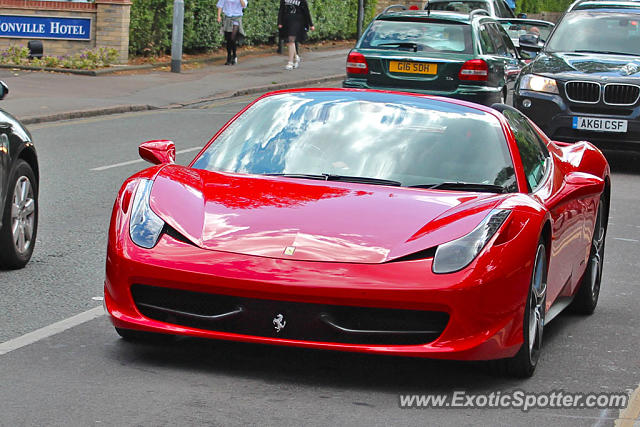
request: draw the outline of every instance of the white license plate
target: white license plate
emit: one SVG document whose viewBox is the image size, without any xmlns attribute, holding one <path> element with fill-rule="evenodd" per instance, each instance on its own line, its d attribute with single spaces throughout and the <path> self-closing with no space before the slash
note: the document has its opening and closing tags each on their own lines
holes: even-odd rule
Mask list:
<svg viewBox="0 0 640 427">
<path fill-rule="evenodd" d="M 605 132 L 615 132 L 622 133 L 627 132 L 627 120 L 580 117 L 573 117 L 573 123 L 572 128 L 580 130 L 587 130 Z"/>
</svg>

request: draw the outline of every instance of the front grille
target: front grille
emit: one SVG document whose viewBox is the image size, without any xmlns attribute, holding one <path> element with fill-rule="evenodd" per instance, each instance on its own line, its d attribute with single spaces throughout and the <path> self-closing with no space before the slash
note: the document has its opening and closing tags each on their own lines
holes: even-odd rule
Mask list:
<svg viewBox="0 0 640 427">
<path fill-rule="evenodd" d="M 604 102 L 613 105 L 631 105 L 635 104 L 640 96 L 640 87 L 634 85 L 622 84 L 606 84 L 604 91 Z"/>
<path fill-rule="evenodd" d="M 573 81 L 565 83 L 565 89 L 567 97 L 570 101 L 586 103 L 597 103 L 600 98 L 600 87 L 599 83 L 578 81 Z"/>
<path fill-rule="evenodd" d="M 395 345 L 424 344 L 436 340 L 444 330 L 449 320 L 448 313 L 433 311 L 374 308 L 292 302 L 238 297 L 180 290 L 136 284 L 131 287 L 133 299 L 140 313 L 151 319 L 173 324 L 207 330 L 263 337 L 337 343 Z M 276 326 L 279 314 L 284 327 L 278 333 Z"/>
<path fill-rule="evenodd" d="M 599 105 L 592 105 L 594 106 L 583 105 L 579 106 L 575 105 L 570 106 L 571 111 L 575 113 L 586 114 L 600 115 L 611 116 L 628 116 L 633 114 L 634 109 L 615 108 Z"/>
</svg>

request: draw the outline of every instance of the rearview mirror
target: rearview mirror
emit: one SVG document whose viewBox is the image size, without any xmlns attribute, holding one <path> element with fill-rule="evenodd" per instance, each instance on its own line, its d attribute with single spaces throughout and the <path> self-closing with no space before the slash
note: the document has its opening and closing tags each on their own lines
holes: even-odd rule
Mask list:
<svg viewBox="0 0 640 427">
<path fill-rule="evenodd" d="M 169 140 L 150 140 L 139 145 L 139 154 L 141 158 L 153 164 L 163 164 L 174 163 L 176 154 L 175 151 L 175 146 L 173 142 Z"/>
<path fill-rule="evenodd" d="M 9 89 L 7 85 L 4 81 L 0 81 L 0 100 L 4 98 L 9 91 Z"/>
</svg>

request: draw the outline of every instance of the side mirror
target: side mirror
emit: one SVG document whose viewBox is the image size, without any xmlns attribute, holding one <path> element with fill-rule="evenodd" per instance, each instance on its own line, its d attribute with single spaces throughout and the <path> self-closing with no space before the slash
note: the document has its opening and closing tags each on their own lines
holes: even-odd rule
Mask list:
<svg viewBox="0 0 640 427">
<path fill-rule="evenodd" d="M 153 164 L 157 164 L 174 163 L 176 154 L 175 151 L 175 146 L 173 142 L 169 140 L 150 140 L 139 145 L 139 154 L 141 158 Z"/>
<path fill-rule="evenodd" d="M 4 81 L 0 81 L 0 100 L 4 98 L 9 91 L 9 89 L 7 85 Z"/>
<path fill-rule="evenodd" d="M 527 18 L 527 14 L 525 13 L 519 13 L 517 16 L 517 18 L 521 19 L 525 19 Z"/>
</svg>

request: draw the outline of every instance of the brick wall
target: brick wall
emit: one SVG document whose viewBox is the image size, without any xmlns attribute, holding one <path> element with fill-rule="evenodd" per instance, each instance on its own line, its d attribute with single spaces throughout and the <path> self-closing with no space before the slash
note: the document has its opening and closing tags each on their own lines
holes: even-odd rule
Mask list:
<svg viewBox="0 0 640 427">
<path fill-rule="evenodd" d="M 43 39 L 43 54 L 49 56 L 62 56 L 78 53 L 85 50 L 103 47 L 108 48 L 115 48 L 119 53 L 120 62 L 126 62 L 128 58 L 130 8 L 131 4 L 130 0 L 97 0 L 93 3 L 58 1 L 8 0 L 0 0 L 0 15 L 53 16 L 65 17 L 88 18 L 92 19 L 90 40 L 61 40 Z M 0 37 L 0 50 L 15 45 L 26 46 L 31 39 Z"/>
</svg>

